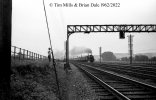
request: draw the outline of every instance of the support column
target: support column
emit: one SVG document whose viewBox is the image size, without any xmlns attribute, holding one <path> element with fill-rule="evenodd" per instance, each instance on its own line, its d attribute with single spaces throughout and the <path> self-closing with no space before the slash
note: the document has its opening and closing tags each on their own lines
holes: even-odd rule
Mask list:
<svg viewBox="0 0 156 100">
<path fill-rule="evenodd" d="M 69 36 L 67 32 L 67 36 L 66 47 L 66 66 L 70 67 L 69 62 Z"/>
<path fill-rule="evenodd" d="M 71 68 L 69 62 L 69 39 L 70 33 L 67 32 L 67 36 L 66 47 L 66 65 L 70 70 Z"/>
</svg>

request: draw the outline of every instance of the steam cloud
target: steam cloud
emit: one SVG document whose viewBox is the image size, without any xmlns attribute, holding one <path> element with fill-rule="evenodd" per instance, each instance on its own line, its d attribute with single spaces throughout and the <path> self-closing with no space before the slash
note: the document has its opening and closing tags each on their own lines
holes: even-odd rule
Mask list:
<svg viewBox="0 0 156 100">
<path fill-rule="evenodd" d="M 82 47 L 75 47 L 71 49 L 69 53 L 71 54 L 68 56 L 77 56 L 81 54 L 85 54 L 92 53 L 92 50 L 90 48 Z M 55 59 L 63 59 L 65 56 L 65 51 L 63 50 L 54 50 L 54 53 Z"/>
<path fill-rule="evenodd" d="M 89 54 L 87 53 L 92 53 L 92 50 L 90 48 L 82 47 L 73 47 L 75 48 L 71 49 L 70 53 L 73 57 L 74 56 L 86 53 Z"/>
</svg>

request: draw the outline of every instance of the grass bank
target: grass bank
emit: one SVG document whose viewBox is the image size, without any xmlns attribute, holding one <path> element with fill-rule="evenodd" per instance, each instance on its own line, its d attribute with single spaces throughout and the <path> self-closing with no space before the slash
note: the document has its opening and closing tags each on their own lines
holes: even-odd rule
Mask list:
<svg viewBox="0 0 156 100">
<path fill-rule="evenodd" d="M 56 86 L 54 70 L 50 65 L 49 67 L 49 62 L 45 60 L 46 61 L 26 61 L 12 60 L 11 65 L 11 80 L 10 84 L 11 88 L 11 100 L 58 100 L 57 88 Z"/>
</svg>

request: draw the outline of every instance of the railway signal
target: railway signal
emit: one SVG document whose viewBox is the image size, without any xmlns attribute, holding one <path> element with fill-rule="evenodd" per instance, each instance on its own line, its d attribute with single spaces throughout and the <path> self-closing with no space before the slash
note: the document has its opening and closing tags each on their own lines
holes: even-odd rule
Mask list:
<svg viewBox="0 0 156 100">
<path fill-rule="evenodd" d="M 119 33 L 119 38 L 121 39 L 125 39 L 125 32 L 121 31 Z"/>
</svg>

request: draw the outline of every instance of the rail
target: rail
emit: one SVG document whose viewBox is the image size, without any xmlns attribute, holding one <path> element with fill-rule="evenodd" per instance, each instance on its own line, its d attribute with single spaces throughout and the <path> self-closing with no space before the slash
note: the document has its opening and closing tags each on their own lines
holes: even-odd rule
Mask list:
<svg viewBox="0 0 156 100">
<path fill-rule="evenodd" d="M 133 61 L 132 64 L 156 64 L 156 61 L 153 61 L 150 60 L 146 61 Z M 102 63 L 112 63 L 115 64 L 113 63 L 124 64 L 129 64 L 131 62 L 127 61 L 102 61 L 100 62 Z M 99 62 L 101 61 L 98 61 L 95 62 Z"/>
</svg>

